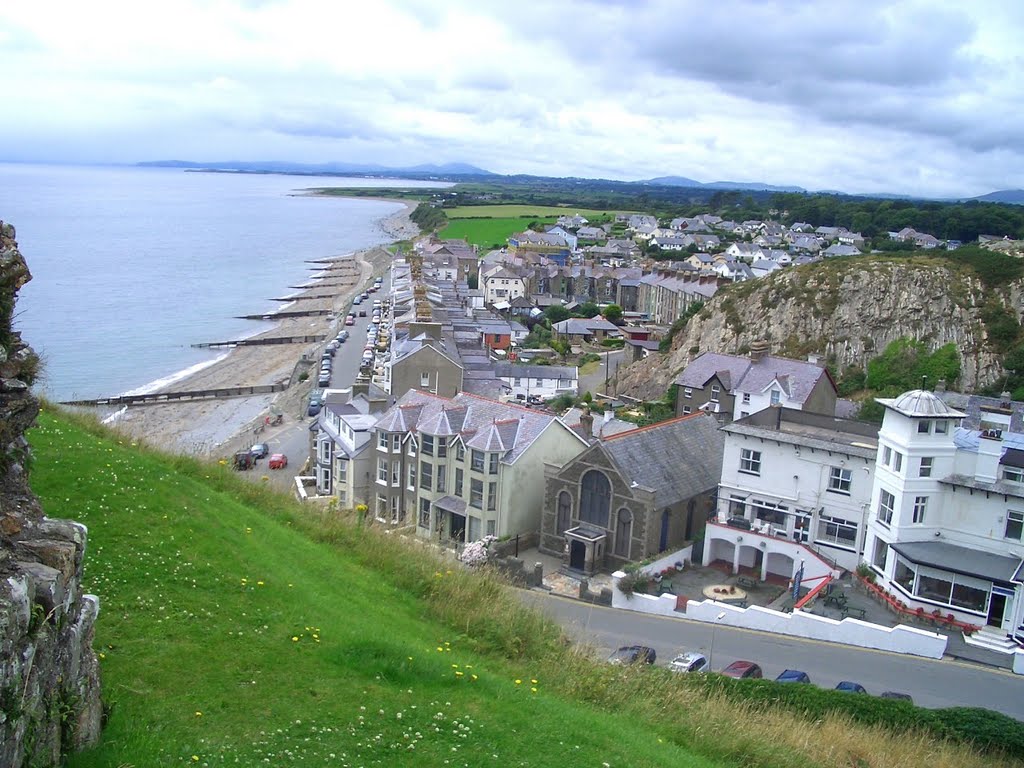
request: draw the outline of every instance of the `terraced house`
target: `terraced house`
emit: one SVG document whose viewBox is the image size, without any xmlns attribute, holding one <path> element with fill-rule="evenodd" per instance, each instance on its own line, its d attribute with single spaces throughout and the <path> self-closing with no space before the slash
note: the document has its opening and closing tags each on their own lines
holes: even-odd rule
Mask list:
<svg viewBox="0 0 1024 768">
<path fill-rule="evenodd" d="M 376 470 L 373 511 L 378 519 L 396 524 L 415 521 L 417 535 L 461 542 L 477 540 L 488 534 L 500 536 L 533 533 L 539 530 L 544 487 L 540 480 L 547 464 L 561 465 L 587 448 L 587 442 L 553 415 L 464 393 L 446 398 L 414 390 L 406 393 L 375 425 L 373 439 Z"/>
</svg>

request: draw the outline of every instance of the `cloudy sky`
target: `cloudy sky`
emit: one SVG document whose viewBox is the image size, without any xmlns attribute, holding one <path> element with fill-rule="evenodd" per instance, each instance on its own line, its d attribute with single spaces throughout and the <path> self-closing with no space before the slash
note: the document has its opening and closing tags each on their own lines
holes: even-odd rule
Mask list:
<svg viewBox="0 0 1024 768">
<path fill-rule="evenodd" d="M 703 181 L 754 181 L 857 192 L 898 192 L 932 196 L 972 195 L 1024 185 L 1024 4 L 1016 0 L 940 0 L 877 2 L 870 0 L 410 0 L 168 0 L 164 2 L 36 1 L 0 5 L 0 161 L 123 162 L 157 159 L 375 162 L 395 166 L 432 162 L 468 162 L 496 172 L 636 179 L 679 174 Z"/>
</svg>

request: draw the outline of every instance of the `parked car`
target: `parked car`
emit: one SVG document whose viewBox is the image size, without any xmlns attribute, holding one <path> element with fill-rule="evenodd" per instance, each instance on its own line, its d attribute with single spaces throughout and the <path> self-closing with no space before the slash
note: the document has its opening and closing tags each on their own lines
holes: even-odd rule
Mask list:
<svg viewBox="0 0 1024 768">
<path fill-rule="evenodd" d="M 350 335 L 349 331 L 342 329 L 338 334 L 336 338 L 340 343 L 344 343 L 348 339 Z"/>
<path fill-rule="evenodd" d="M 739 660 L 732 663 L 722 670 L 721 674 L 732 678 L 741 679 L 749 679 L 754 678 L 759 679 L 763 677 L 763 672 L 761 668 L 758 664 L 748 661 Z"/>
<path fill-rule="evenodd" d="M 367 311 L 365 310 L 360 310 L 358 314 L 359 314 L 359 317 L 367 317 Z"/>
<path fill-rule="evenodd" d="M 248 470 L 254 466 L 255 460 L 251 453 L 247 451 L 244 451 L 234 454 L 233 461 L 233 468 L 236 470 L 243 471 Z"/>
<path fill-rule="evenodd" d="M 310 395 L 307 411 L 308 416 L 316 416 L 322 408 L 322 399 L 319 393 L 315 393 Z"/>
<path fill-rule="evenodd" d="M 354 305 L 358 305 L 362 303 L 363 299 L 362 296 L 356 296 L 353 302 Z"/>
<path fill-rule="evenodd" d="M 800 670 L 786 669 L 776 677 L 776 682 L 793 683 L 803 683 L 810 684 L 811 681 L 808 674 Z"/>
<path fill-rule="evenodd" d="M 351 315 L 349 315 L 346 319 L 345 321 L 345 325 L 349 326 L 353 326 L 355 323 L 355 317 Z"/>
<path fill-rule="evenodd" d="M 331 357 L 335 353 L 340 346 L 341 342 L 336 339 L 328 343 L 326 350 L 330 351 Z"/>
<path fill-rule="evenodd" d="M 913 704 L 913 699 L 911 695 L 902 692 L 886 691 L 880 694 L 880 696 L 882 698 L 901 700 Z"/>
<path fill-rule="evenodd" d="M 858 683 L 850 681 L 842 681 L 837 684 L 835 690 L 855 693 L 866 694 L 867 692 L 864 686 Z"/>
<path fill-rule="evenodd" d="M 269 452 L 269 447 L 264 443 L 258 443 L 251 446 L 250 453 L 254 459 L 260 459 L 266 457 Z"/>
<path fill-rule="evenodd" d="M 318 386 L 323 387 L 329 387 L 331 383 L 331 377 L 330 373 L 321 373 L 318 379 Z"/>
<path fill-rule="evenodd" d="M 607 658 L 609 663 L 618 665 L 640 663 L 654 664 L 656 660 L 656 653 L 654 649 L 646 646 L 637 645 L 620 647 Z"/>
<path fill-rule="evenodd" d="M 709 668 L 708 660 L 704 655 L 696 652 L 683 652 L 674 657 L 667 667 L 672 671 L 682 673 L 688 673 L 707 672 Z"/>
<path fill-rule="evenodd" d="M 287 468 L 288 460 L 286 454 L 276 453 L 271 455 L 268 464 L 269 469 L 274 470 Z"/>
</svg>

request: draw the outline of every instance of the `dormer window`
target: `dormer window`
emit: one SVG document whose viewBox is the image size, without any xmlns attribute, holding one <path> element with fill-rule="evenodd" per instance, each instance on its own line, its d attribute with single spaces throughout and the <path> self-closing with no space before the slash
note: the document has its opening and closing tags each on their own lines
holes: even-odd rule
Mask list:
<svg viewBox="0 0 1024 768">
<path fill-rule="evenodd" d="M 775 406 L 780 404 L 781 400 L 781 394 L 778 390 L 772 389 L 770 395 L 770 401 L 771 405 Z"/>
<path fill-rule="evenodd" d="M 1002 480 L 1019 483 L 1024 483 L 1024 469 L 1013 467 L 1004 467 Z"/>
<path fill-rule="evenodd" d="M 718 385 L 712 385 L 711 388 L 710 398 L 710 402 L 718 403 L 721 389 Z"/>
</svg>

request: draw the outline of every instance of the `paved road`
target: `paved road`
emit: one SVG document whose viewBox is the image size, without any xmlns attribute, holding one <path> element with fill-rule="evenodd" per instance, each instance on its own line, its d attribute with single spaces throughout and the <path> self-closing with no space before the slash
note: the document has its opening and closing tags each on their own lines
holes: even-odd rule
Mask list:
<svg viewBox="0 0 1024 768">
<path fill-rule="evenodd" d="M 711 656 L 712 667 L 717 670 L 738 659 L 754 660 L 764 668 L 765 676 L 773 678 L 786 668 L 803 669 L 816 685 L 833 688 L 841 679 L 859 682 L 875 695 L 888 690 L 911 693 L 916 704 L 928 707 L 973 706 L 996 710 L 1024 721 L 1024 677 L 1002 670 L 961 662 L 929 659 L 722 626 L 713 628 L 708 624 L 679 618 L 648 615 L 593 605 L 536 591 L 523 593 L 526 600 L 553 616 L 577 641 L 593 645 L 602 658 L 620 645 L 647 644 L 657 651 L 659 664 L 667 663 L 680 649 L 696 650 Z"/>
<path fill-rule="evenodd" d="M 616 350 L 611 352 L 599 353 L 603 358 L 597 370 L 593 373 L 580 377 L 579 388 L 579 393 L 589 391 L 593 394 L 600 392 L 606 392 L 606 380 L 608 384 L 608 388 L 612 388 L 612 383 L 618 366 L 623 363 L 625 356 L 625 350 Z"/>
<path fill-rule="evenodd" d="M 255 479 L 267 475 L 274 487 L 284 490 L 291 490 L 296 475 L 309 455 L 310 438 L 309 427 L 317 418 L 306 415 L 306 399 L 302 399 L 302 413 L 290 412 L 285 414 L 284 426 L 269 428 L 263 437 L 272 453 L 284 453 L 289 459 L 289 467 L 284 471 L 267 471 L 265 460 L 261 460 L 259 471 L 250 475 Z M 331 383 L 331 388 L 346 388 L 352 385 L 357 374 L 366 340 L 366 330 L 372 315 L 372 300 L 388 296 L 390 287 L 390 270 L 384 273 L 384 282 L 381 290 L 370 295 L 370 299 L 353 308 L 357 314 L 355 325 L 345 327 L 343 315 L 337 327 L 333 329 L 332 336 L 344 327 L 350 331 L 350 339 L 340 346 L 335 355 Z M 358 310 L 366 309 L 367 317 L 358 317 Z M 316 375 L 317 366 L 310 374 Z M 320 346 L 317 353 L 319 359 Z"/>
</svg>

